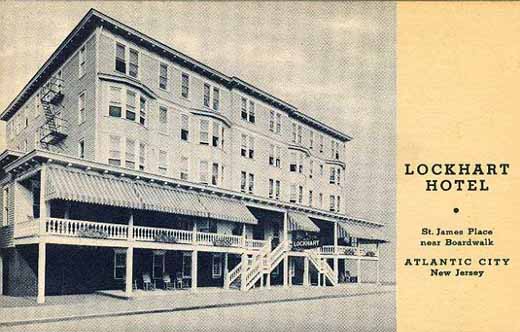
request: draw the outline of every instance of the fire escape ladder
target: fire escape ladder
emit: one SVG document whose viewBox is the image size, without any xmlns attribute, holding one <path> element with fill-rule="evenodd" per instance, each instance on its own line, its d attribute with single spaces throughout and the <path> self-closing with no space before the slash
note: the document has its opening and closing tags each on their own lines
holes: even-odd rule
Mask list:
<svg viewBox="0 0 520 332">
<path fill-rule="evenodd" d="M 62 117 L 62 111 L 63 107 L 62 102 L 64 97 L 63 92 L 63 79 L 54 76 L 43 86 L 40 100 L 44 115 L 44 121 L 42 125 L 39 129 L 40 135 L 40 142 L 44 148 L 48 148 L 49 146 L 58 144 L 67 137 L 67 129 L 66 122 Z"/>
</svg>

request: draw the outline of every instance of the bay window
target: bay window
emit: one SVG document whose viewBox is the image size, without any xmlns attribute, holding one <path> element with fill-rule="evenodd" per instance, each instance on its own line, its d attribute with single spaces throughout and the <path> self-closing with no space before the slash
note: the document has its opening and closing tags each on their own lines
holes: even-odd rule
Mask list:
<svg viewBox="0 0 520 332">
<path fill-rule="evenodd" d="M 126 119 L 133 121 L 135 121 L 136 117 L 136 94 L 134 91 L 128 90 L 127 89 L 126 109 L 126 116 L 125 114 Z"/>
<path fill-rule="evenodd" d="M 200 144 L 207 145 L 209 144 L 209 132 L 208 134 L 209 126 L 209 121 L 205 119 L 201 119 L 200 122 Z"/>
<path fill-rule="evenodd" d="M 122 89 L 118 87 L 115 87 L 111 86 L 110 89 L 109 112 L 109 116 L 114 117 L 121 117 L 122 113 L 121 98 Z"/>
<path fill-rule="evenodd" d="M 111 135 L 109 139 L 109 159 L 108 161 L 110 165 L 119 166 L 121 165 L 121 149 L 120 144 L 121 144 L 120 140 L 121 140 L 120 136 Z"/>
<path fill-rule="evenodd" d="M 188 115 L 184 114 L 182 114 L 181 117 L 181 140 L 188 141 L 189 139 L 189 119 Z"/>
<path fill-rule="evenodd" d="M 167 172 L 168 166 L 168 156 L 167 151 L 161 150 L 159 152 L 159 163 L 158 170 L 159 168 L 159 173 L 164 174 L 168 173 Z"/>
<path fill-rule="evenodd" d="M 208 182 L 208 161 L 201 160 L 199 164 L 199 179 L 201 183 L 207 184 Z"/>
<path fill-rule="evenodd" d="M 183 156 L 181 157 L 180 174 L 180 178 L 183 180 L 188 180 L 189 178 L 189 160 L 187 157 Z"/>
<path fill-rule="evenodd" d="M 125 168 L 135 169 L 135 140 L 128 138 L 126 140 L 125 162 Z"/>
</svg>

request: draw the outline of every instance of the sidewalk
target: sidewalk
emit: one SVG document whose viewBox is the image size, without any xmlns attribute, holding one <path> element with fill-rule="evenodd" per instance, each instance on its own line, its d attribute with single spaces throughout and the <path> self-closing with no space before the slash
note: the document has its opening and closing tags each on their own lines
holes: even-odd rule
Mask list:
<svg viewBox="0 0 520 332">
<path fill-rule="evenodd" d="M 195 294 L 188 291 L 173 291 L 169 294 L 159 293 L 155 297 L 151 291 L 144 296 L 137 296 L 129 301 L 95 294 L 91 295 L 64 296 L 48 297 L 46 305 L 36 305 L 33 299 L 16 299 L 5 297 L 0 297 L 0 327 L 32 323 L 82 319 L 100 317 L 130 315 L 176 311 L 194 310 L 208 308 L 279 302 L 283 302 L 331 298 L 359 296 L 366 294 L 394 292 L 395 286 L 378 286 L 371 284 L 347 284 L 334 287 L 294 287 L 290 288 L 274 287 L 270 289 L 256 289 L 245 293 L 235 290 L 201 290 Z M 15 307 L 13 301 L 19 301 Z"/>
</svg>

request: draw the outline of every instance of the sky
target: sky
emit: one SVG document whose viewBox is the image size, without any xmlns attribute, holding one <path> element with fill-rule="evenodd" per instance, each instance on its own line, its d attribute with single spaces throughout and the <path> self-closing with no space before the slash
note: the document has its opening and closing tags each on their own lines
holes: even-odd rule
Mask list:
<svg viewBox="0 0 520 332">
<path fill-rule="evenodd" d="M 395 3 L 334 2 L 254 2 L 240 3 L 192 2 L 75 2 L 3 2 L 0 16 L 0 110 L 5 108 L 91 7 L 96 9 L 230 76 L 236 76 L 296 106 L 303 112 L 352 136 L 353 140 L 347 144 L 347 209 L 349 214 L 383 223 L 395 224 L 395 214 Z"/>
</svg>

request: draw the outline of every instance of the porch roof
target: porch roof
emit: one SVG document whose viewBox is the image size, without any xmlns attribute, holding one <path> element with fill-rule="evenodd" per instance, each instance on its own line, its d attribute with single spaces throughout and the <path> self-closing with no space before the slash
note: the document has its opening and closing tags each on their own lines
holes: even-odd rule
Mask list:
<svg viewBox="0 0 520 332">
<path fill-rule="evenodd" d="M 318 232 L 320 231 L 319 227 L 315 225 L 307 215 L 303 213 L 290 211 L 288 214 L 288 231 L 294 231 L 298 230 L 310 232 Z"/>
<path fill-rule="evenodd" d="M 205 194 L 199 194 L 198 197 L 202 204 L 208 212 L 210 218 L 218 219 L 249 224 L 258 224 L 258 221 L 245 205 L 241 201 L 229 199 L 221 197 L 210 196 Z"/>
<path fill-rule="evenodd" d="M 136 193 L 130 180 L 113 176 L 106 176 L 96 173 L 91 173 L 75 169 L 56 166 L 50 166 L 47 170 L 47 182 L 45 196 L 47 200 L 55 199 L 59 199 L 105 205 L 134 208 L 142 208 L 142 204 L 140 199 Z"/>
<path fill-rule="evenodd" d="M 373 227 L 350 223 L 338 222 L 338 224 L 340 227 L 339 231 L 339 235 L 343 237 L 348 234 L 350 236 L 355 238 L 368 240 L 380 242 L 388 242 L 382 228 L 380 227 Z"/>
<path fill-rule="evenodd" d="M 157 184 L 137 183 L 135 185 L 135 189 L 142 201 L 143 205 L 143 209 L 157 211 L 179 214 L 202 217 L 207 217 L 208 213 L 204 207 L 199 201 L 196 193 L 186 191 L 181 189 L 171 188 Z"/>
</svg>

